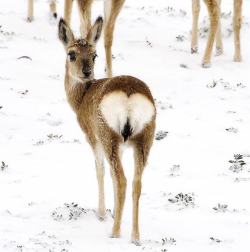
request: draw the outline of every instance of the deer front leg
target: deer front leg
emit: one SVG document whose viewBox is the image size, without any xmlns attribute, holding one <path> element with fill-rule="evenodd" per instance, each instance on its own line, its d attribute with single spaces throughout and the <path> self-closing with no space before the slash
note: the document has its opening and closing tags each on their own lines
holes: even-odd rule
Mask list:
<svg viewBox="0 0 250 252">
<path fill-rule="evenodd" d="M 105 171 L 104 170 L 104 158 L 103 149 L 100 143 L 97 143 L 94 149 L 95 160 L 96 168 L 96 172 L 98 184 L 99 196 L 98 212 L 98 216 L 100 220 L 104 220 L 106 213 L 105 203 L 104 184 L 104 175 Z"/>
<path fill-rule="evenodd" d="M 66 24 L 70 25 L 71 18 L 72 8 L 73 0 L 65 0 L 64 5 L 64 20 L 68 23 Z"/>
<path fill-rule="evenodd" d="M 28 22 L 32 22 L 33 20 L 33 0 L 28 0 L 28 15 L 27 20 Z"/>
<path fill-rule="evenodd" d="M 235 62 L 239 62 L 242 60 L 241 55 L 240 37 L 240 33 L 242 18 L 242 0 L 234 0 L 234 16 L 233 21 L 234 37 L 235 51 L 234 60 Z"/>
<path fill-rule="evenodd" d="M 56 0 L 51 0 L 50 3 L 50 12 L 55 19 L 57 18 L 56 4 Z"/>
<path fill-rule="evenodd" d="M 210 28 L 208 40 L 207 45 L 203 59 L 202 63 L 202 67 L 206 68 L 210 67 L 211 57 L 213 46 L 215 38 L 217 32 L 219 17 L 219 7 L 217 1 L 218 0 L 204 0 L 207 6 L 208 11 L 210 19 Z"/>
<path fill-rule="evenodd" d="M 78 0 L 78 6 L 80 18 L 80 24 L 81 22 L 80 29 L 80 30 L 82 38 L 86 38 L 87 34 L 89 35 L 88 32 L 89 31 L 91 30 L 91 7 L 93 0 Z"/>
<path fill-rule="evenodd" d="M 200 0 L 192 0 L 192 15 L 193 19 L 192 26 L 192 30 L 191 47 L 191 53 L 197 53 L 198 49 L 198 24 L 200 9 Z"/>
<path fill-rule="evenodd" d="M 113 36 L 115 24 L 117 18 L 125 0 L 105 0 L 104 9 L 104 42 L 106 57 L 106 73 L 107 77 L 112 77 L 112 52 Z"/>
</svg>

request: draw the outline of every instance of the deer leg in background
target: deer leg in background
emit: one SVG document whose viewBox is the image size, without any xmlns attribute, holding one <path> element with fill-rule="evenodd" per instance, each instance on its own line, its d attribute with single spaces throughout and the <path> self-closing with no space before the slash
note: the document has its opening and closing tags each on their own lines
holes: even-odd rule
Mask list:
<svg viewBox="0 0 250 252">
<path fill-rule="evenodd" d="M 65 20 L 68 24 L 69 26 L 71 21 L 72 8 L 73 0 L 65 0 L 64 5 L 64 18 Z"/>
<path fill-rule="evenodd" d="M 50 12 L 55 19 L 57 18 L 56 4 L 56 0 L 51 0 L 50 3 Z"/>
<path fill-rule="evenodd" d="M 222 34 L 221 31 L 221 0 L 216 0 L 218 1 L 219 11 L 219 18 L 217 31 L 216 36 L 216 55 L 218 56 L 222 54 L 223 52 Z"/>
<path fill-rule="evenodd" d="M 217 31 L 219 18 L 219 8 L 217 0 L 204 0 L 207 6 L 208 11 L 210 19 L 210 28 L 208 40 L 205 52 L 202 63 L 202 67 L 206 68 L 210 67 L 211 60 L 211 56 L 214 42 Z"/>
<path fill-rule="evenodd" d="M 93 0 L 78 0 L 78 6 L 80 18 L 80 23 L 81 23 L 80 27 L 80 31 L 82 38 L 86 38 L 88 31 L 90 31 L 91 25 L 91 7 Z"/>
<path fill-rule="evenodd" d="M 234 57 L 234 61 L 239 62 L 242 60 L 241 53 L 240 33 L 242 18 L 242 0 L 234 0 L 234 14 L 233 21 L 234 35 L 235 53 Z"/>
<path fill-rule="evenodd" d="M 34 13 L 33 0 L 28 0 L 28 15 L 27 20 L 28 22 L 32 22 L 34 17 L 34 15 L 33 11 Z"/>
<path fill-rule="evenodd" d="M 104 10 L 104 42 L 106 57 L 106 73 L 107 77 L 112 77 L 112 50 L 113 36 L 115 25 L 116 20 L 122 7 L 125 0 L 107 0 L 105 1 Z"/>
<path fill-rule="evenodd" d="M 191 53 L 197 53 L 198 51 L 198 24 L 200 9 L 200 0 L 192 0 L 192 15 L 193 19 L 192 24 L 192 30 L 191 47 Z"/>
</svg>

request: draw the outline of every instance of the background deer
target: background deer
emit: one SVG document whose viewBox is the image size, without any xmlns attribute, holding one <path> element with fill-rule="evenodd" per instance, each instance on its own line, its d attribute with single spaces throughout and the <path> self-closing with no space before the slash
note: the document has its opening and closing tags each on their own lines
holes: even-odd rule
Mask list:
<svg viewBox="0 0 250 252">
<path fill-rule="evenodd" d="M 125 0 L 104 0 L 104 42 L 106 58 L 106 68 L 107 77 L 112 77 L 112 51 L 113 35 L 116 19 L 119 14 Z M 77 0 L 80 16 L 81 28 L 81 32 L 82 38 L 86 38 L 87 32 L 90 31 L 91 25 L 91 7 L 93 0 Z M 67 23 L 70 24 L 72 8 L 73 0 L 65 0 L 64 14 L 64 18 Z"/>
<path fill-rule="evenodd" d="M 221 0 L 204 0 L 207 7 L 210 19 L 210 30 L 207 44 L 205 52 L 202 63 L 203 68 L 210 67 L 211 57 L 214 41 L 216 36 L 216 43 L 217 55 L 222 54 L 223 50 L 221 35 L 220 20 L 220 10 Z M 242 0 L 234 0 L 234 15 L 233 19 L 234 39 L 235 50 L 234 61 L 239 62 L 241 61 L 240 34 L 242 14 Z M 191 54 L 197 52 L 198 48 L 197 43 L 198 25 L 198 21 L 200 9 L 200 0 L 192 0 L 193 23 L 192 28 Z"/>
<path fill-rule="evenodd" d="M 34 17 L 34 10 L 33 1 L 35 0 L 28 0 L 28 15 L 27 20 L 28 22 L 32 22 Z M 56 0 L 50 0 L 49 7 L 50 5 L 50 11 L 53 17 L 56 18 L 57 18 L 56 5 Z"/>
<path fill-rule="evenodd" d="M 104 155 L 110 165 L 111 172 L 114 190 L 114 221 L 112 233 L 112 237 L 119 237 L 122 213 L 125 199 L 126 187 L 126 179 L 121 161 L 122 151 L 122 145 L 127 144 L 133 147 L 135 167 L 133 183 L 133 217 L 132 240 L 135 244 L 139 244 L 140 237 L 138 220 L 139 210 L 139 200 L 141 192 L 141 180 L 143 171 L 146 164 L 154 136 L 156 111 L 154 101 L 149 89 L 142 81 L 130 76 L 123 76 L 94 80 L 94 63 L 96 56 L 95 46 L 101 35 L 103 21 L 100 16 L 87 34 L 86 39 L 75 39 L 71 30 L 65 21 L 62 18 L 59 23 L 59 38 L 63 44 L 67 54 L 65 80 L 65 88 L 68 101 L 76 115 L 80 126 L 86 136 L 95 156 L 96 170 L 99 189 L 99 202 L 98 213 L 101 219 L 105 217 L 104 185 Z"/>
</svg>

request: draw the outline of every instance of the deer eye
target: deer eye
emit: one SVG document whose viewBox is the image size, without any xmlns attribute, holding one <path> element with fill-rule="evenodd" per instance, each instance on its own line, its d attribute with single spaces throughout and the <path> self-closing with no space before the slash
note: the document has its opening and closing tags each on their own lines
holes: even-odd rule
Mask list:
<svg viewBox="0 0 250 252">
<path fill-rule="evenodd" d="M 97 56 L 97 54 L 95 52 L 92 57 L 92 58 L 94 62 Z"/>
<path fill-rule="evenodd" d="M 76 61 L 76 52 L 74 51 L 70 51 L 68 54 L 70 61 L 72 62 Z"/>
</svg>

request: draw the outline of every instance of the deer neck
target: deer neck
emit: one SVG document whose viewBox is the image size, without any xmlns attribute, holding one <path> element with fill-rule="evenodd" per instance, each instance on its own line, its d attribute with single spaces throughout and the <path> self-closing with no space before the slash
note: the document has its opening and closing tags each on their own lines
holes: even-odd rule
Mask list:
<svg viewBox="0 0 250 252">
<path fill-rule="evenodd" d="M 65 81 L 65 88 L 67 99 L 70 105 L 76 114 L 78 114 L 77 113 L 82 102 L 84 98 L 84 96 L 91 84 L 91 81 L 85 81 L 77 80 L 69 74 L 68 70 L 66 70 Z"/>
</svg>

